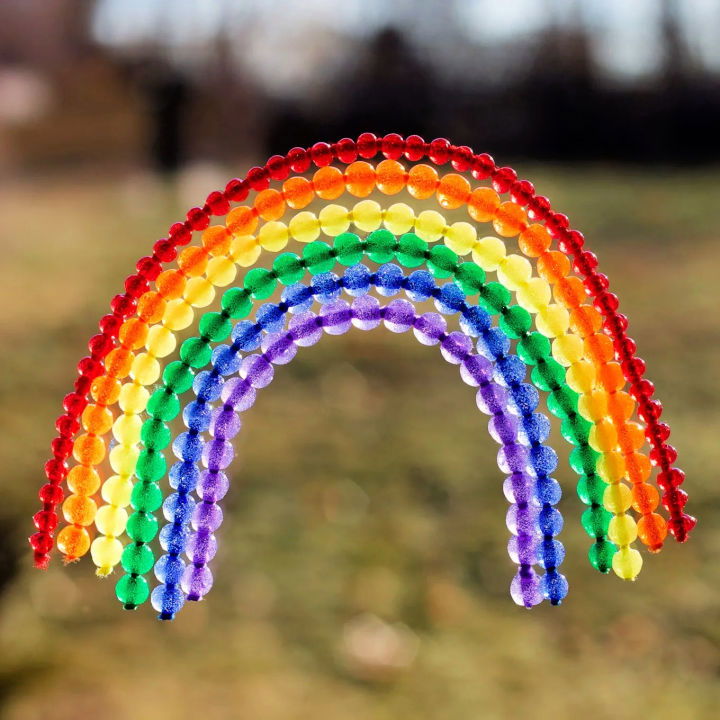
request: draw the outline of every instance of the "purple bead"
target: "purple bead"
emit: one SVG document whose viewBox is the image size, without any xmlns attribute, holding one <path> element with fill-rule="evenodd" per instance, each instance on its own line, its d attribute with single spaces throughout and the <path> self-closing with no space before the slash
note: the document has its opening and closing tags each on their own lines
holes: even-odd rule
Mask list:
<svg viewBox="0 0 720 720">
<path fill-rule="evenodd" d="M 192 525 L 195 530 L 203 528 L 213 532 L 222 524 L 223 514 L 221 509 L 217 504 L 204 502 L 201 502 L 196 505 L 192 518 Z"/>
<path fill-rule="evenodd" d="M 504 444 L 498 451 L 497 461 L 501 471 L 505 473 L 522 472 L 526 470 L 528 462 L 528 450 L 525 446 L 515 443 Z"/>
<path fill-rule="evenodd" d="M 356 328 L 366 331 L 376 328 L 380 324 L 381 320 L 380 302 L 375 297 L 368 295 L 364 295 L 354 299 L 351 306 L 352 314 L 352 323 Z"/>
<path fill-rule="evenodd" d="M 292 335 L 295 344 L 301 347 L 309 347 L 317 343 L 323 335 L 322 328 L 318 318 L 314 313 L 308 312 L 304 312 L 292 318 L 288 324 L 288 327 Z"/>
<path fill-rule="evenodd" d="M 499 444 L 510 443 L 517 439 L 519 421 L 513 416 L 506 414 L 501 415 L 499 414 L 491 417 L 488 424 L 491 437 Z"/>
<path fill-rule="evenodd" d="M 230 440 L 235 437 L 241 428 L 242 423 L 238 415 L 234 411 L 221 406 L 213 410 L 212 415 L 210 429 L 211 434 L 216 438 L 226 440 Z"/>
<path fill-rule="evenodd" d="M 436 345 L 440 340 L 441 336 L 445 335 L 447 328 L 447 324 L 445 320 L 439 313 L 431 312 L 427 312 L 417 317 L 414 323 L 413 332 L 415 336 L 421 344 L 428 346 Z"/>
<path fill-rule="evenodd" d="M 534 565 L 538 563 L 537 551 L 539 540 L 536 536 L 528 534 L 522 534 L 518 536 L 511 536 L 508 542 L 508 553 L 513 563 L 520 565 Z"/>
<path fill-rule="evenodd" d="M 252 354 L 245 357 L 242 362 L 240 371 L 240 375 L 245 378 L 256 388 L 262 388 L 271 383 L 274 376 L 274 369 L 271 363 L 264 357 L 258 354 Z"/>
<path fill-rule="evenodd" d="M 181 581 L 181 587 L 187 594 L 187 599 L 191 601 L 197 601 L 207 594 L 211 588 L 213 583 L 213 577 L 209 568 L 205 565 L 198 567 L 190 565 L 186 569 Z"/>
<path fill-rule="evenodd" d="M 185 550 L 186 556 L 192 563 L 199 564 L 210 562 L 214 557 L 217 551 L 217 539 L 213 533 L 205 529 L 201 529 L 191 535 Z"/>
<path fill-rule="evenodd" d="M 213 470 L 218 470 L 226 468 L 231 462 L 234 456 L 234 450 L 232 444 L 228 441 L 217 439 L 212 439 L 207 441 L 203 449 L 202 456 L 202 461 L 206 468 Z"/>
<path fill-rule="evenodd" d="M 272 363 L 276 365 L 283 365 L 288 363 L 293 359 L 297 352 L 297 347 L 294 342 L 291 333 L 284 331 L 267 335 L 262 340 L 261 347 L 266 358 Z"/>
<path fill-rule="evenodd" d="M 322 321 L 322 327 L 325 332 L 330 335 L 341 335 L 347 332 L 352 326 L 352 320 L 353 316 L 349 304 L 345 301 L 334 301 L 323 306 L 319 314 Z"/>
<path fill-rule="evenodd" d="M 479 409 L 484 413 L 488 415 L 493 415 L 499 412 L 503 412 L 507 406 L 508 400 L 508 393 L 506 389 L 493 383 L 485 385 L 481 385 L 476 395 L 476 402 Z"/>
<path fill-rule="evenodd" d="M 529 608 L 539 604 L 543 599 L 541 588 L 540 580 L 535 572 L 532 568 L 522 568 L 515 576 L 511 582 L 510 593 L 513 600 L 517 605 Z"/>
<path fill-rule="evenodd" d="M 531 501 L 534 497 L 535 493 L 535 480 L 534 476 L 526 472 L 517 472 L 508 476 L 504 482 L 503 489 L 506 499 L 511 503 L 518 502 L 518 503 Z"/>
<path fill-rule="evenodd" d="M 400 333 L 407 331 L 413 326 L 415 319 L 415 308 L 409 301 L 399 299 L 390 302 L 386 307 L 382 317 L 385 325 L 391 332 Z"/>
<path fill-rule="evenodd" d="M 523 534 L 532 535 L 538 535 L 537 523 L 540 508 L 536 505 L 529 503 L 523 503 L 521 504 L 511 504 L 508 509 L 506 515 L 506 525 L 509 531 L 514 535 L 519 535 Z"/>
<path fill-rule="evenodd" d="M 492 377 L 492 363 L 484 357 L 474 354 L 472 354 L 465 357 L 460 366 L 460 374 L 463 381 L 470 386 L 477 387 L 489 383 Z"/>
<path fill-rule="evenodd" d="M 217 502 L 225 496 L 229 488 L 229 481 L 226 474 L 221 471 L 217 471 L 204 470 L 201 475 L 200 483 L 199 481 L 197 491 L 199 498 L 208 502 Z"/>
<path fill-rule="evenodd" d="M 451 332 L 441 343 L 441 354 L 446 361 L 453 364 L 460 364 L 464 358 L 468 356 L 472 348 L 472 340 L 462 333 L 458 332 Z"/>
<path fill-rule="evenodd" d="M 236 411 L 241 412 L 245 411 L 250 408 L 254 404 L 256 396 L 256 390 L 245 378 L 235 377 L 226 381 L 221 394 L 221 398 L 224 403 L 235 408 Z"/>
</svg>

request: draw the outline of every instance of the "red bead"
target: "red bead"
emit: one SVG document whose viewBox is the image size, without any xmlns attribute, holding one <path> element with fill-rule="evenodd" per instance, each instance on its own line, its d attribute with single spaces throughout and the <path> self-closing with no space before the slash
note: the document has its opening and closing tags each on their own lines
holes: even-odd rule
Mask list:
<svg viewBox="0 0 720 720">
<path fill-rule="evenodd" d="M 73 386 L 75 391 L 76 392 L 82 395 L 87 395 L 91 388 L 93 379 L 85 375 L 80 375 L 75 381 Z"/>
<path fill-rule="evenodd" d="M 104 374 L 104 368 L 101 362 L 87 355 L 78 362 L 77 367 L 79 374 L 86 376 L 93 379 Z"/>
<path fill-rule="evenodd" d="M 267 160 L 266 167 L 271 179 L 277 181 L 283 181 L 290 175 L 290 168 L 288 159 L 281 155 L 273 155 Z M 227 210 L 223 213 L 216 213 L 219 214 L 225 214 Z"/>
<path fill-rule="evenodd" d="M 73 442 L 70 438 L 57 437 L 52 440 L 51 449 L 53 454 L 56 459 L 64 460 L 70 456 L 73 448 Z"/>
<path fill-rule="evenodd" d="M 153 247 L 153 253 L 159 262 L 164 263 L 172 262 L 177 256 L 177 251 L 173 242 L 167 239 L 163 239 L 156 241 Z"/>
<path fill-rule="evenodd" d="M 342 138 L 336 145 L 336 155 L 339 161 L 346 164 L 350 164 L 356 160 L 358 155 L 357 147 L 355 141 L 349 138 Z"/>
<path fill-rule="evenodd" d="M 569 255 L 576 255 L 581 252 L 585 242 L 584 237 L 579 231 L 573 230 L 559 230 L 557 235 L 558 241 L 558 246 L 561 251 Z M 563 218 L 567 219 L 567 216 L 560 214 L 556 214 Z M 565 221 L 560 220 L 561 223 Z"/>
<path fill-rule="evenodd" d="M 109 337 L 116 338 L 118 334 L 119 330 L 123 323 L 123 319 L 113 314 L 107 314 L 101 318 L 98 324 L 100 330 Z"/>
<path fill-rule="evenodd" d="M 512 168 L 506 167 L 501 167 L 496 170 L 492 177 L 492 184 L 495 190 L 499 193 L 504 193 L 508 192 L 510 188 L 517 180 L 517 173 Z"/>
<path fill-rule="evenodd" d="M 72 437 L 79 429 L 80 424 L 77 418 L 70 415 L 60 415 L 55 422 L 55 428 L 60 435 L 66 437 Z"/>
<path fill-rule="evenodd" d="M 696 525 L 698 521 L 692 516 L 684 513 L 679 517 L 673 517 L 668 522 L 668 529 L 678 542 L 685 542 L 687 539 L 689 534 Z"/>
<path fill-rule="evenodd" d="M 383 137 L 381 144 L 381 151 L 385 158 L 393 160 L 396 160 L 402 157 L 405 149 L 405 141 L 403 137 L 396 133 L 389 133 Z"/>
<path fill-rule="evenodd" d="M 139 274 L 147 280 L 150 281 L 155 280 L 162 270 L 162 266 L 158 258 L 146 256 L 140 259 L 136 264 L 136 269 Z"/>
<path fill-rule="evenodd" d="M 377 137 L 372 133 L 366 132 L 359 135 L 357 141 L 357 148 L 359 156 L 368 159 L 372 158 L 377 154 L 379 147 L 379 142 Z"/>
<path fill-rule="evenodd" d="M 269 187 L 269 172 L 264 167 L 253 167 L 248 172 L 246 176 L 247 182 L 251 189 L 257 192 L 261 192 Z"/>
<path fill-rule="evenodd" d="M 316 142 L 310 149 L 310 156 L 313 163 L 319 167 L 324 167 L 332 163 L 333 159 L 333 154 L 330 145 L 324 142 Z"/>
<path fill-rule="evenodd" d="M 443 165 L 449 161 L 451 144 L 446 138 L 438 138 L 430 142 L 428 155 L 432 162 L 438 165 Z"/>
<path fill-rule="evenodd" d="M 287 157 L 291 170 L 295 173 L 303 173 L 309 169 L 311 162 L 308 152 L 304 149 L 299 147 L 295 147 L 288 152 Z"/>
<path fill-rule="evenodd" d="M 41 531 L 34 534 L 29 537 L 29 542 L 34 551 L 41 556 L 45 555 L 50 552 L 53 546 L 53 541 L 48 532 Z"/>
<path fill-rule="evenodd" d="M 645 378 L 642 378 L 631 386 L 630 390 L 630 394 L 637 399 L 642 397 L 649 398 L 654 394 L 655 388 L 653 383 L 649 380 Z"/>
<path fill-rule="evenodd" d="M 596 295 L 593 305 L 601 312 L 604 314 L 612 314 L 619 307 L 619 298 L 613 293 L 609 293 L 604 291 L 600 294 Z"/>
<path fill-rule="evenodd" d="M 473 153 L 471 148 L 467 146 L 453 146 L 451 148 L 450 159 L 453 169 L 460 173 L 467 172 L 471 166 L 473 158 Z"/>
<path fill-rule="evenodd" d="M 640 380 L 646 369 L 646 363 L 641 357 L 629 357 L 627 360 L 623 361 L 622 366 L 623 371 L 626 377 L 631 378 L 636 381 Z M 623 338 L 623 342 L 630 341 L 633 345 L 636 343 L 629 338 Z"/>
<path fill-rule="evenodd" d="M 50 533 L 57 527 L 58 521 L 57 514 L 51 511 L 47 511 L 43 510 L 36 513 L 33 517 L 33 522 L 36 528 L 41 532 Z"/>
<path fill-rule="evenodd" d="M 230 204 L 225 194 L 219 191 L 213 191 L 207 196 L 205 204 L 206 211 L 215 216 L 221 216 L 226 215 L 230 208 Z"/>
<path fill-rule="evenodd" d="M 114 347 L 114 343 L 111 337 L 103 333 L 99 333 L 91 337 L 91 338 L 88 342 L 88 348 L 93 358 L 99 359 L 105 357 L 108 353 Z"/>
<path fill-rule="evenodd" d="M 63 461 L 59 459 L 54 458 L 47 461 L 44 467 L 46 478 L 52 483 L 56 484 L 61 482 L 67 476 L 68 468 L 67 464 Z"/>
<path fill-rule="evenodd" d="M 61 503 L 64 498 L 64 493 L 62 489 L 58 484 L 46 483 L 41 488 L 38 494 L 40 500 L 44 503 L 55 506 Z"/>
<path fill-rule="evenodd" d="M 148 281 L 140 275 L 136 274 L 127 277 L 125 281 L 125 290 L 128 295 L 134 298 L 138 298 L 146 292 L 147 292 L 149 288 Z"/>
<path fill-rule="evenodd" d="M 551 205 L 549 199 L 544 196 L 536 196 L 530 200 L 528 204 L 528 212 L 530 219 L 541 221 L 545 219 L 551 210 Z"/>
<path fill-rule="evenodd" d="M 484 153 L 479 155 L 474 156 L 471 162 L 471 173 L 476 180 L 483 180 L 489 177 L 494 173 L 496 168 L 494 160 L 489 154 Z"/>
<path fill-rule="evenodd" d="M 661 403 L 658 399 L 653 400 L 643 397 L 643 399 L 638 401 L 638 413 L 643 420 L 649 423 L 660 418 L 662 414 L 663 408 Z"/>
<path fill-rule="evenodd" d="M 685 474 L 680 468 L 671 468 L 667 470 L 659 472 L 656 479 L 657 485 L 666 492 L 682 485 L 685 479 Z"/>
<path fill-rule="evenodd" d="M 629 322 L 627 316 L 621 313 L 616 313 L 614 317 L 623 332 L 627 331 L 629 326 Z"/>
<path fill-rule="evenodd" d="M 66 395 L 63 400 L 63 407 L 67 413 L 78 417 L 83 410 L 84 410 L 88 403 L 86 396 L 73 392 Z"/>
<path fill-rule="evenodd" d="M 169 228 L 168 237 L 175 246 L 188 244 L 192 237 L 191 228 L 184 223 L 175 223 Z"/>
<path fill-rule="evenodd" d="M 521 180 L 514 182 L 510 189 L 510 198 L 516 203 L 522 206 L 526 206 L 530 200 L 534 195 L 535 189 L 532 183 L 527 180 Z"/>
<path fill-rule="evenodd" d="M 135 309 L 136 304 L 135 299 L 126 294 L 121 295 L 119 294 L 112 298 L 110 305 L 115 315 L 124 318 L 131 314 Z"/>
<path fill-rule="evenodd" d="M 670 438 L 671 431 L 670 426 L 666 423 L 657 423 L 654 428 L 655 434 L 661 444 Z"/>
<path fill-rule="evenodd" d="M 563 234 L 569 228 L 569 218 L 565 215 L 561 213 L 551 213 L 546 218 L 546 226 L 548 230 L 553 237 L 557 237 Z"/>
<path fill-rule="evenodd" d="M 662 501 L 663 506 L 669 511 L 676 509 L 682 509 L 686 504 L 688 500 L 688 493 L 679 488 L 672 488 L 663 494 Z"/>
<path fill-rule="evenodd" d="M 405 142 L 405 157 L 412 162 L 416 162 L 422 159 L 425 155 L 428 149 L 428 145 L 422 137 L 418 135 L 410 135 Z"/>
<path fill-rule="evenodd" d="M 677 460 L 677 450 L 672 445 L 666 444 L 662 444 L 659 448 L 657 447 L 652 449 L 649 454 L 649 457 L 653 465 L 660 466 L 670 465 Z"/>
<path fill-rule="evenodd" d="M 594 296 L 602 294 L 609 287 L 609 280 L 605 274 L 592 272 L 582 281 L 589 295 Z"/>
<path fill-rule="evenodd" d="M 193 231 L 202 231 L 208 227 L 210 221 L 208 212 L 198 207 L 194 207 L 189 210 L 186 215 L 187 220 Z"/>
<path fill-rule="evenodd" d="M 226 185 L 224 194 L 228 201 L 235 202 L 242 202 L 248 198 L 248 187 L 247 182 L 238 178 L 232 178 Z"/>
</svg>

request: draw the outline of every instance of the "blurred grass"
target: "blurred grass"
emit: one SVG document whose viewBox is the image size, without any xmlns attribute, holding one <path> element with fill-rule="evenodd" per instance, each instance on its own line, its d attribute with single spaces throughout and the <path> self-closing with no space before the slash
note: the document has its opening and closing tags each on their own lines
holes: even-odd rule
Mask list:
<svg viewBox="0 0 720 720">
<path fill-rule="evenodd" d="M 610 278 L 664 406 L 700 525 L 686 547 L 669 544 L 659 557 L 649 557 L 640 579 L 632 585 L 593 573 L 586 561 L 587 540 L 577 525 L 580 508 L 566 464 L 560 467 L 571 595 L 562 607 L 521 611 L 506 596 L 512 568 L 505 554 L 504 502 L 495 453 L 470 391 L 434 350 L 382 330 L 327 340 L 278 372 L 272 391 L 261 394 L 237 441 L 238 455 L 216 562 L 216 588 L 204 603 L 188 606 L 174 623 L 155 623 L 149 608 L 123 614 L 113 597 L 113 581 L 95 581 L 88 562 L 40 573 L 30 570 L 24 542 L 59 401 L 72 381 L 71 370 L 124 275 L 155 238 L 192 203 L 142 178 L 50 178 L 5 187 L 0 197 L 2 232 L 0 427 L 2 578 L 7 581 L 0 603 L 0 716 L 17 720 L 87 717 L 114 718 L 242 717 L 272 720 L 390 718 L 576 718 L 714 719 L 720 699 L 720 611 L 718 607 L 720 521 L 716 481 L 720 419 L 715 371 L 720 361 L 720 324 L 718 317 L 720 250 L 714 214 L 720 173 L 651 174 L 606 168 L 574 169 L 530 166 L 519 169 L 583 230 Z"/>
</svg>

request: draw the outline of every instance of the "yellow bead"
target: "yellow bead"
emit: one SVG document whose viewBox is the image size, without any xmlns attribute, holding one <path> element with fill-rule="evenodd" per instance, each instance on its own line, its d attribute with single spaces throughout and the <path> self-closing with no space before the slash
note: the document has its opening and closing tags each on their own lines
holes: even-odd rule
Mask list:
<svg viewBox="0 0 720 720">
<path fill-rule="evenodd" d="M 227 286 L 235 279 L 237 272 L 234 262 L 227 257 L 213 257 L 209 262 L 206 275 L 208 279 L 216 286 L 223 287 Z"/>
<path fill-rule="evenodd" d="M 471 252 L 477 240 L 477 232 L 473 225 L 466 222 L 456 222 L 449 226 L 446 235 L 446 245 L 458 255 L 463 256 Z"/>
<path fill-rule="evenodd" d="M 621 514 L 623 515 L 617 515 L 610 520 L 608 531 L 608 538 L 614 543 L 622 547 L 629 545 L 637 539 L 637 526 L 635 520 L 629 515 Z"/>
<path fill-rule="evenodd" d="M 112 468 L 115 473 L 126 476 L 131 476 L 134 472 L 138 456 L 140 451 L 137 447 L 130 445 L 116 445 L 110 452 L 110 463 Z"/>
<path fill-rule="evenodd" d="M 157 359 L 148 353 L 139 353 L 133 362 L 131 370 L 131 377 L 141 384 L 147 386 L 151 385 L 157 381 L 161 373 L 160 364 Z"/>
<path fill-rule="evenodd" d="M 137 414 L 126 414 L 118 416 L 113 426 L 113 435 L 118 442 L 128 444 L 139 442 L 142 425 L 142 418 Z"/>
<path fill-rule="evenodd" d="M 95 524 L 99 532 L 103 534 L 115 537 L 121 535 L 124 531 L 127 523 L 128 513 L 124 508 L 111 505 L 104 505 L 97 511 L 95 519 Z"/>
<path fill-rule="evenodd" d="M 332 204 L 326 206 L 320 211 L 319 216 L 320 225 L 323 232 L 330 237 L 335 237 L 347 231 L 350 226 L 350 213 L 347 208 L 339 205 Z"/>
<path fill-rule="evenodd" d="M 168 301 L 163 316 L 162 323 L 169 329 L 174 332 L 182 330 L 190 326 L 194 317 L 194 312 L 191 306 L 181 298 L 178 298 Z"/>
<path fill-rule="evenodd" d="M 596 470 L 599 476 L 607 483 L 618 483 L 626 476 L 626 464 L 623 456 L 620 451 L 605 452 L 598 460 L 596 466 Z"/>
<path fill-rule="evenodd" d="M 204 277 L 194 277 L 188 281 L 184 291 L 183 296 L 187 303 L 193 306 L 200 308 L 205 307 L 211 303 L 215 296 L 215 289 L 212 283 Z"/>
<path fill-rule="evenodd" d="M 304 243 L 308 243 L 317 239 L 320 234 L 320 223 L 318 218 L 312 213 L 308 211 L 304 211 L 295 215 L 291 220 L 289 224 L 289 230 L 292 237 L 299 242 Z"/>
<path fill-rule="evenodd" d="M 145 410 L 149 397 L 149 393 L 147 389 L 140 385 L 135 383 L 125 383 L 121 390 L 119 400 L 119 405 L 122 411 L 128 413 L 137 414 Z"/>
<path fill-rule="evenodd" d="M 104 577 L 109 575 L 112 570 L 120 561 L 123 550 L 123 545 L 118 539 L 110 537 L 98 537 L 91 543 L 91 554 L 94 564 L 98 567 L 97 576 Z"/>
<path fill-rule="evenodd" d="M 589 438 L 588 442 L 593 449 L 599 452 L 604 452 L 613 450 L 617 447 L 618 435 L 614 425 L 611 420 L 607 418 L 603 418 L 590 429 Z"/>
<path fill-rule="evenodd" d="M 582 360 L 570 365 L 567 371 L 566 378 L 567 383 L 571 389 L 581 394 L 590 392 L 594 386 L 596 373 L 593 363 L 587 360 Z"/>
<path fill-rule="evenodd" d="M 146 350 L 157 358 L 165 357 L 174 351 L 177 342 L 174 333 L 164 326 L 159 324 L 152 326 L 149 330 L 146 342 Z"/>
<path fill-rule="evenodd" d="M 629 487 L 622 483 L 616 483 L 608 486 L 605 490 L 603 496 L 603 505 L 608 511 L 617 514 L 625 513 L 630 507 L 632 502 L 632 493 Z"/>
<path fill-rule="evenodd" d="M 278 221 L 271 221 L 264 224 L 260 229 L 257 236 L 259 245 L 265 250 L 271 252 L 279 252 L 287 246 L 289 239 L 289 231 L 286 224 Z"/>
<path fill-rule="evenodd" d="M 418 215 L 416 220 L 415 227 L 416 234 L 421 238 L 427 242 L 433 242 L 438 240 L 442 237 L 446 230 L 446 224 L 445 219 L 439 212 L 431 210 L 425 210 Z"/>
<path fill-rule="evenodd" d="M 537 313 L 542 308 L 546 307 L 550 299 L 551 291 L 548 283 L 543 278 L 530 278 L 526 283 L 517 289 L 517 300 L 520 305 L 532 313 Z"/>
<path fill-rule="evenodd" d="M 384 216 L 384 225 L 389 231 L 398 236 L 411 231 L 415 223 L 415 214 L 413 209 L 408 205 L 404 203 L 395 203 L 386 209 Z"/>
<path fill-rule="evenodd" d="M 581 395 L 578 401 L 578 410 L 585 418 L 594 422 L 598 422 L 607 416 L 607 395 L 602 391 L 594 391 L 593 393 Z"/>
<path fill-rule="evenodd" d="M 564 306 L 557 304 L 553 304 L 539 310 L 536 320 L 536 326 L 539 332 L 550 338 L 561 336 L 567 332 L 570 322 L 570 316 L 568 311 Z"/>
<path fill-rule="evenodd" d="M 561 364 L 567 367 L 583 359 L 584 359 L 584 345 L 582 339 L 576 335 L 563 334 L 555 338 L 552 347 L 552 353 L 554 358 Z"/>
<path fill-rule="evenodd" d="M 472 251 L 473 260 L 485 270 L 489 272 L 496 271 L 499 264 L 505 256 L 506 252 L 506 248 L 504 242 L 497 237 L 488 236 L 478 240 Z"/>
<path fill-rule="evenodd" d="M 352 209 L 351 215 L 353 224 L 359 229 L 366 232 L 371 232 L 377 229 L 382 225 L 383 219 L 382 210 L 378 202 L 370 200 L 365 200 L 356 203 Z"/>
<path fill-rule="evenodd" d="M 497 272 L 499 281 L 507 287 L 510 291 L 515 291 L 529 281 L 532 275 L 532 267 L 529 261 L 520 255 L 509 255 L 499 262 Z"/>
<path fill-rule="evenodd" d="M 248 267 L 255 264 L 261 253 L 261 249 L 255 236 L 243 236 L 235 237 L 231 243 L 230 256 L 235 263 L 242 267 Z"/>
<path fill-rule="evenodd" d="M 104 501 L 110 505 L 114 505 L 118 507 L 126 507 L 130 502 L 133 487 L 133 483 L 128 476 L 114 475 L 103 483 L 101 494 Z"/>
<path fill-rule="evenodd" d="M 630 548 L 622 548 L 613 556 L 612 563 L 613 569 L 617 576 L 623 579 L 630 580 L 634 580 L 639 574 L 642 568 L 643 562 L 641 554 L 637 550 Z"/>
</svg>

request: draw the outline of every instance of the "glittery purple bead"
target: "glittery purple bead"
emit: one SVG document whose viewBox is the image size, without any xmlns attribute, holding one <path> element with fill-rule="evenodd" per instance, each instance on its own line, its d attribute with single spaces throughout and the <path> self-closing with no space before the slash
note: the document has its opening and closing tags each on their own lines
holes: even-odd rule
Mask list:
<svg viewBox="0 0 720 720">
<path fill-rule="evenodd" d="M 352 312 L 349 304 L 344 301 L 335 301 L 322 306 L 320 311 L 320 315 L 324 332 L 330 335 L 341 335 L 347 332 L 352 326 Z"/>
<path fill-rule="evenodd" d="M 233 410 L 221 406 L 213 410 L 212 415 L 210 429 L 211 434 L 218 439 L 230 440 L 238 434 L 242 424 L 240 418 Z"/>
<path fill-rule="evenodd" d="M 381 321 L 380 303 L 377 298 L 369 295 L 364 295 L 354 299 L 351 306 L 352 316 L 352 325 L 360 329 L 366 331 L 377 328 Z"/>
<path fill-rule="evenodd" d="M 462 333 L 458 332 L 452 332 L 441 342 L 441 354 L 446 361 L 455 364 L 460 364 L 465 357 L 469 354 L 472 348 L 472 342 L 470 338 Z"/>
<path fill-rule="evenodd" d="M 506 498 L 510 503 L 517 502 L 528 502 L 532 500 L 535 494 L 535 480 L 534 476 L 526 472 L 515 472 L 507 477 L 503 485 L 503 490 Z"/>
<path fill-rule="evenodd" d="M 540 588 L 540 580 L 535 572 L 532 568 L 522 568 L 515 576 L 511 582 L 510 593 L 513 600 L 517 605 L 529 608 L 539 604 L 543 599 L 543 595 Z"/>
<path fill-rule="evenodd" d="M 209 469 L 224 469 L 230 464 L 234 456 L 234 449 L 230 442 L 218 439 L 212 439 L 207 441 L 203 449 L 202 456 L 203 464 Z"/>
<path fill-rule="evenodd" d="M 261 347 L 266 358 L 275 365 L 283 365 L 288 363 L 293 359 L 297 352 L 297 347 L 294 342 L 292 336 L 289 332 L 284 331 L 267 335 L 262 340 Z"/>
<path fill-rule="evenodd" d="M 256 388 L 262 388 L 267 386 L 272 380 L 274 376 L 274 369 L 271 363 L 264 357 L 258 354 L 252 354 L 245 357 L 242 362 L 240 371 L 240 375 L 245 378 Z"/>
<path fill-rule="evenodd" d="M 440 337 L 446 333 L 447 327 L 446 321 L 439 313 L 431 312 L 427 312 L 417 317 L 414 322 L 413 333 L 420 343 L 427 346 L 435 345 L 440 341 Z"/>
<path fill-rule="evenodd" d="M 192 525 L 195 530 L 203 528 L 213 532 L 221 525 L 223 517 L 222 509 L 216 504 L 212 503 L 201 502 L 196 505 L 192 518 Z"/>
<path fill-rule="evenodd" d="M 502 415 L 498 414 L 490 418 L 488 425 L 491 437 L 499 444 L 514 442 L 517 438 L 519 422 L 515 417 L 507 414 Z"/>
<path fill-rule="evenodd" d="M 470 386 L 476 387 L 490 382 L 493 372 L 491 362 L 485 358 L 476 354 L 471 354 L 464 358 L 460 366 L 460 374 L 463 381 Z"/>
<path fill-rule="evenodd" d="M 486 385 L 481 385 L 476 395 L 476 400 L 478 408 L 484 413 L 490 415 L 505 411 L 508 401 L 508 393 L 506 389 L 494 383 L 490 383 Z"/>
<path fill-rule="evenodd" d="M 528 458 L 528 449 L 524 446 L 517 443 L 510 443 L 504 445 L 498 450 L 497 461 L 501 471 L 505 473 L 522 472 L 527 468 Z"/>
<path fill-rule="evenodd" d="M 228 405 L 233 406 L 237 412 L 242 412 L 250 408 L 254 404 L 256 396 L 256 390 L 245 378 L 235 377 L 226 381 L 221 394 L 222 401 Z"/>
<path fill-rule="evenodd" d="M 407 331 L 413 326 L 415 319 L 415 310 L 413 305 L 409 301 L 399 299 L 388 303 L 384 311 L 383 316 L 384 325 L 392 332 L 397 333 L 401 333 Z"/>
<path fill-rule="evenodd" d="M 201 478 L 197 488 L 198 497 L 208 502 L 217 502 L 225 496 L 229 488 L 229 481 L 226 474 L 221 471 L 204 470 L 201 475 Z"/>
<path fill-rule="evenodd" d="M 187 544 L 185 552 L 188 559 L 192 562 L 198 564 L 207 563 L 213 559 L 217 551 L 217 540 L 214 534 L 206 529 L 201 529 L 192 534 Z"/>
<path fill-rule="evenodd" d="M 211 589 L 213 582 L 213 577 L 209 568 L 205 565 L 198 567 L 190 565 L 186 569 L 181 581 L 181 587 L 187 594 L 187 599 L 191 601 L 196 601 L 201 599 Z"/>
<path fill-rule="evenodd" d="M 511 536 L 508 542 L 508 554 L 513 563 L 520 565 L 532 565 L 537 564 L 537 549 L 539 540 L 536 536 L 528 534 L 524 534 L 517 536 Z"/>
<path fill-rule="evenodd" d="M 511 504 L 508 509 L 506 515 L 506 525 L 509 531 L 514 535 L 526 534 L 531 535 L 538 535 L 538 518 L 540 507 L 531 503 L 522 503 L 520 504 Z"/>
<path fill-rule="evenodd" d="M 317 343 L 323 337 L 323 332 L 317 316 L 313 313 L 309 312 L 304 312 L 292 318 L 288 324 L 288 327 L 291 332 L 295 344 L 301 347 L 309 347 Z"/>
</svg>

